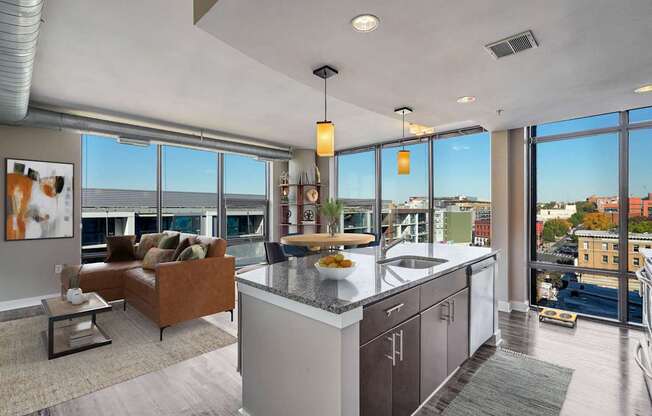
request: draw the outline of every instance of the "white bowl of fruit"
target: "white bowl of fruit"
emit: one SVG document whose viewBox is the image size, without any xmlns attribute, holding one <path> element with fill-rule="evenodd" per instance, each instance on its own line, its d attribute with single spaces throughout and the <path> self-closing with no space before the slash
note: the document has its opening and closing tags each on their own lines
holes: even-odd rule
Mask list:
<svg viewBox="0 0 652 416">
<path fill-rule="evenodd" d="M 330 255 L 323 257 L 316 263 L 314 265 L 324 279 L 338 280 L 343 280 L 354 272 L 357 267 L 356 262 L 345 258 L 343 254 L 339 253 L 338 254 Z"/>
</svg>

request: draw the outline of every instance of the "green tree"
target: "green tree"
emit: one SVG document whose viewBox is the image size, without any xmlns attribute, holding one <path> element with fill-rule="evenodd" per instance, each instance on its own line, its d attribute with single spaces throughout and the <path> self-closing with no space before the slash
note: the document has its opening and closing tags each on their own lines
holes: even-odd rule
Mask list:
<svg viewBox="0 0 652 416">
<path fill-rule="evenodd" d="M 544 223 L 543 231 L 543 235 L 544 241 L 549 242 L 555 242 L 558 238 L 567 234 L 570 228 L 571 224 L 567 220 L 559 219 L 551 219 Z"/>
<path fill-rule="evenodd" d="M 575 212 L 577 213 L 572 214 L 569 220 L 573 227 L 576 227 L 583 222 L 584 216 L 586 214 L 579 212 Z"/>
<path fill-rule="evenodd" d="M 636 233 L 652 233 L 652 220 L 644 217 L 634 217 L 629 219 L 628 223 L 629 227 L 629 232 Z"/>
</svg>

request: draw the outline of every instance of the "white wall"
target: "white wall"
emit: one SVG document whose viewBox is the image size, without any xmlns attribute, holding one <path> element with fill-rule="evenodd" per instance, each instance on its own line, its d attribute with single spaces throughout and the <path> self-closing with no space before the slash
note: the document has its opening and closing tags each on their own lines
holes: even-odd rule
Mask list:
<svg viewBox="0 0 652 416">
<path fill-rule="evenodd" d="M 0 218 L 2 218 L 2 237 L 0 241 L 0 310 L 23 306 L 22 299 L 29 299 L 27 303 L 38 304 L 39 297 L 59 292 L 59 284 L 55 278 L 54 265 L 66 263 L 73 264 L 80 263 L 80 252 L 81 232 L 80 228 L 81 206 L 81 141 L 80 134 L 43 129 L 0 126 L 0 157 L 2 157 L 2 175 L 5 175 L 6 167 L 4 158 L 15 158 L 74 163 L 74 238 L 24 241 L 5 241 L 5 197 L 0 204 Z M 4 177 L 0 181 L 0 193 L 5 196 Z"/>
</svg>

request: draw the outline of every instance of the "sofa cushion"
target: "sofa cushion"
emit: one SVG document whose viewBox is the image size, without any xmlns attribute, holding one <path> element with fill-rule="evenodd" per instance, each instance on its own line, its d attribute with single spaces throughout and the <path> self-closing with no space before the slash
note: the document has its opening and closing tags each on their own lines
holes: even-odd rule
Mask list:
<svg viewBox="0 0 652 416">
<path fill-rule="evenodd" d="M 142 260 L 149 249 L 154 248 L 152 247 L 157 247 L 159 242 L 164 235 L 163 233 L 151 233 L 149 234 L 143 234 L 140 239 L 136 253 L 136 258 Z"/>
<path fill-rule="evenodd" d="M 135 236 L 131 235 L 127 235 L 123 236 L 113 236 L 107 237 L 107 255 L 106 262 L 119 262 L 133 260 L 135 259 L 134 246 L 134 242 Z"/>
<path fill-rule="evenodd" d="M 177 260 L 180 261 L 196 260 L 205 258 L 207 250 L 206 246 L 202 244 L 193 244 L 184 250 L 179 256 Z"/>
<path fill-rule="evenodd" d="M 102 289 L 119 288 L 122 290 L 124 283 L 124 275 L 125 271 L 134 268 L 141 267 L 141 261 L 137 260 L 106 263 L 92 263 L 83 265 L 80 272 L 80 286 L 84 292 L 97 291 Z M 67 289 L 68 281 L 62 282 L 63 286 Z"/>
<path fill-rule="evenodd" d="M 179 234 L 172 235 L 166 234 L 161 238 L 161 239 L 158 244 L 158 248 L 161 249 L 170 249 L 174 250 L 179 244 Z"/>
<path fill-rule="evenodd" d="M 154 247 L 150 249 L 145 256 L 143 260 L 142 265 L 143 269 L 154 270 L 159 263 L 163 263 L 172 261 L 175 251 L 174 249 L 163 249 Z"/>
<path fill-rule="evenodd" d="M 125 272 L 125 290 L 131 294 L 137 296 L 151 305 L 156 305 L 156 275 L 154 271 L 140 268 L 134 268 L 136 269 L 131 269 Z"/>
</svg>

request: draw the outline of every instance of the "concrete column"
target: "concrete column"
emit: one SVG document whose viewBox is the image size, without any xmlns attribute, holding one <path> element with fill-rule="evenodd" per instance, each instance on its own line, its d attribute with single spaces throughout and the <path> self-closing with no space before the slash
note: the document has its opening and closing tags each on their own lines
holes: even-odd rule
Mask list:
<svg viewBox="0 0 652 416">
<path fill-rule="evenodd" d="M 507 131 L 496 131 L 491 133 L 491 244 L 492 248 L 501 250 L 501 254 L 498 259 L 496 278 L 496 295 L 499 311 L 511 312 L 508 291 L 509 238 L 509 144 Z"/>
<path fill-rule="evenodd" d="M 526 234 L 527 230 L 526 179 L 525 147 L 526 143 L 524 128 L 491 132 L 491 247 L 501 250 L 497 271 L 496 292 L 499 310 L 509 312 L 513 309 L 524 312 L 528 309 L 528 284 Z"/>
<path fill-rule="evenodd" d="M 288 171 L 288 162 L 284 161 L 275 161 L 270 163 L 270 172 L 269 189 L 268 193 L 269 197 L 269 212 L 268 216 L 269 226 L 269 241 L 278 242 L 280 232 L 279 225 L 282 219 L 280 217 L 280 177 L 282 173 Z"/>
</svg>

